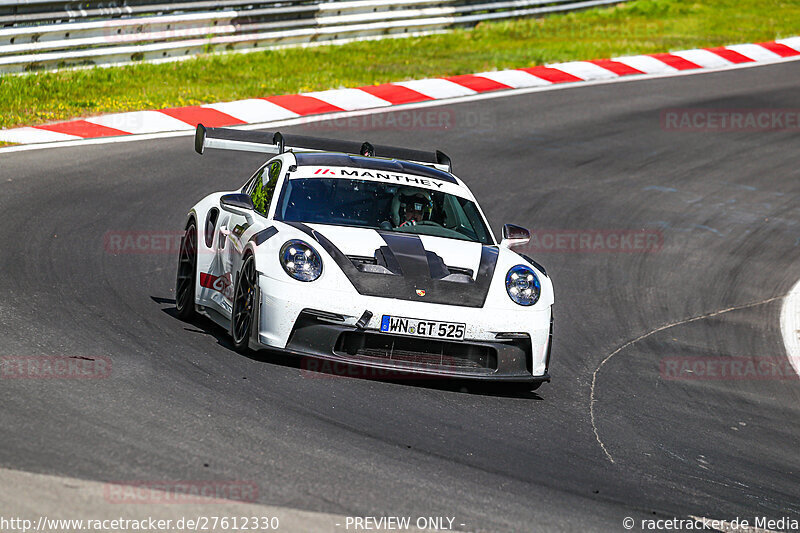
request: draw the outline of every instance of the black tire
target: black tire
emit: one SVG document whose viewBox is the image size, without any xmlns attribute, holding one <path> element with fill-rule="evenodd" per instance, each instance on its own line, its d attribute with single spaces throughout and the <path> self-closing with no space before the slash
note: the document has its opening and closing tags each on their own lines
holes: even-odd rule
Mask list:
<svg viewBox="0 0 800 533">
<path fill-rule="evenodd" d="M 187 227 L 181 242 L 177 275 L 175 297 L 177 314 L 180 319 L 187 320 L 195 316 L 196 312 L 195 305 L 195 293 L 197 270 L 197 229 L 193 219 Z"/>
<path fill-rule="evenodd" d="M 231 333 L 235 349 L 240 352 L 244 352 L 248 350 L 253 323 L 256 286 L 257 279 L 256 274 L 254 255 L 246 255 L 240 274 L 236 278 L 231 324 Z"/>
</svg>

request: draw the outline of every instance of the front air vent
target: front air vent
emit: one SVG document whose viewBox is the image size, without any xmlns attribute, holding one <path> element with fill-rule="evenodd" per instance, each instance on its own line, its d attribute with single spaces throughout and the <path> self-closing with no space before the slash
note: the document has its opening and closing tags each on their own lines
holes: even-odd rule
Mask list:
<svg viewBox="0 0 800 533">
<path fill-rule="evenodd" d="M 404 337 L 363 331 L 346 331 L 339 336 L 334 348 L 334 353 L 341 356 L 364 361 L 389 363 L 401 367 L 424 369 L 441 369 L 467 371 L 490 372 L 496 370 L 498 358 L 496 348 L 487 344 L 463 342 L 451 342 L 425 338 Z"/>
</svg>

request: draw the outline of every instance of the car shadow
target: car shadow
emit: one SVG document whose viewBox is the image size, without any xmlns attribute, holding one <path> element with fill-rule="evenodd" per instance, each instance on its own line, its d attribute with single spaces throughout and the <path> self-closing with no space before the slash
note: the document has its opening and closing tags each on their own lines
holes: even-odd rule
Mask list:
<svg viewBox="0 0 800 533">
<path fill-rule="evenodd" d="M 402 372 L 366 370 L 362 367 L 342 361 L 333 363 L 328 360 L 307 356 L 300 357 L 296 355 L 276 350 L 263 349 L 258 351 L 250 349 L 244 352 L 237 351 L 227 331 L 209 318 L 198 315 L 187 321 L 178 317 L 174 299 L 151 296 L 153 302 L 164 306 L 160 310 L 172 318 L 192 327 L 184 327 L 185 331 L 212 336 L 220 346 L 237 353 L 254 361 L 298 369 L 302 372 L 322 378 L 348 378 L 365 380 L 458 393 L 501 398 L 524 399 L 539 401 L 544 399 L 538 394 L 517 384 L 505 383 L 481 383 L 465 380 L 442 378 L 429 378 Z"/>
</svg>

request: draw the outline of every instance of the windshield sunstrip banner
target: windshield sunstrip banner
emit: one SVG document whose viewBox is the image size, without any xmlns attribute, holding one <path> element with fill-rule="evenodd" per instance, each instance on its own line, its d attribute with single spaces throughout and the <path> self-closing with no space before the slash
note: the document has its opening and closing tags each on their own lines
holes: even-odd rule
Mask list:
<svg viewBox="0 0 800 533">
<path fill-rule="evenodd" d="M 474 199 L 465 188 L 454 184 L 444 182 L 433 178 L 397 173 L 365 169 L 334 167 L 301 167 L 303 171 L 293 172 L 289 179 L 330 178 L 352 179 L 394 183 L 399 185 L 420 187 L 444 192 L 472 200 Z"/>
</svg>

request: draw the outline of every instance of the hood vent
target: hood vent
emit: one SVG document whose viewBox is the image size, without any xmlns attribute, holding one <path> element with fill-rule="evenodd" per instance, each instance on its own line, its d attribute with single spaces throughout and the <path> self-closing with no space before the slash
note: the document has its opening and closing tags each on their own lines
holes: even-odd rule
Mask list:
<svg viewBox="0 0 800 533">
<path fill-rule="evenodd" d="M 388 275 L 399 275 L 399 273 L 392 272 L 384 265 L 378 263 L 376 257 L 356 256 L 352 255 L 347 257 L 360 272 L 364 272 Z"/>
<path fill-rule="evenodd" d="M 403 275 L 400 265 L 387 245 L 376 250 L 374 257 L 352 255 L 346 256 L 358 270 L 363 272 L 399 276 Z M 473 270 L 465 268 L 446 266 L 442 258 L 432 251 L 426 251 L 427 260 L 431 279 L 462 283 L 473 283 Z"/>
<path fill-rule="evenodd" d="M 300 222 L 283 221 L 314 239 L 331 257 L 359 294 L 384 298 L 427 303 L 477 308 L 483 308 L 493 280 L 499 254 L 498 246 L 481 245 L 480 261 L 473 280 L 462 272 L 454 275 L 438 256 L 427 254 L 419 236 L 377 231 L 387 245 L 376 251 L 373 258 L 349 258 L 322 233 Z M 378 265 L 389 271 L 390 275 L 380 275 L 363 271 L 371 267 L 366 265 Z M 431 265 L 432 261 L 440 264 L 441 269 Z M 425 291 L 425 297 L 420 296 L 420 289 Z M 438 273 L 439 278 L 433 278 Z"/>
<path fill-rule="evenodd" d="M 473 272 L 471 269 L 456 267 L 447 266 L 449 274 L 443 278 L 444 281 L 448 281 L 462 283 L 473 283 Z"/>
</svg>

